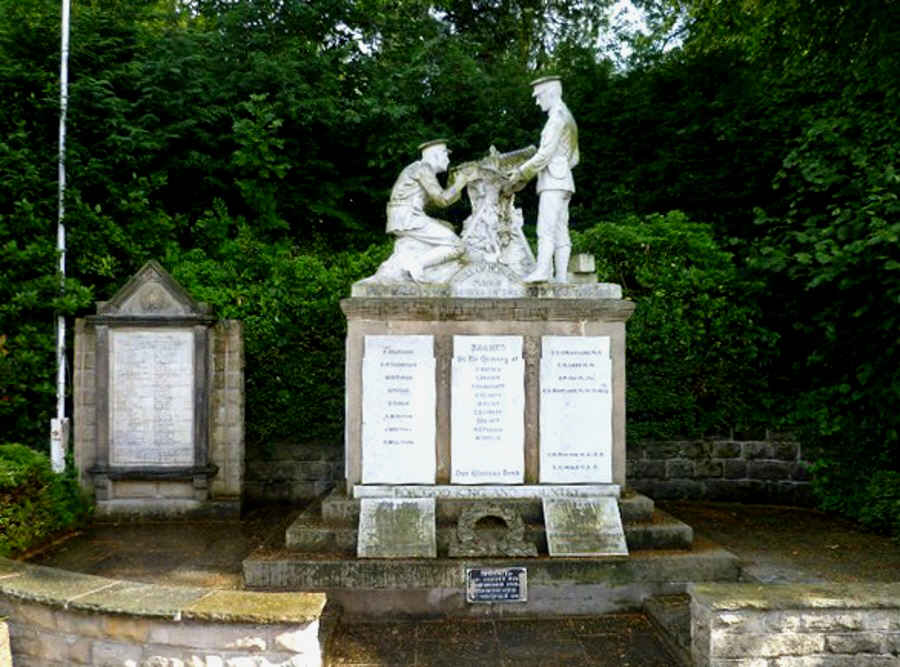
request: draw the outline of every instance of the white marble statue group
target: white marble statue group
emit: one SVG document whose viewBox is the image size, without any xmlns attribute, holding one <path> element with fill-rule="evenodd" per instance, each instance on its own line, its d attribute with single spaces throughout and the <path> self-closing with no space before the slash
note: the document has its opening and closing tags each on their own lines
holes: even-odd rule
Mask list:
<svg viewBox="0 0 900 667">
<path fill-rule="evenodd" d="M 394 252 L 370 280 L 380 282 L 403 282 L 430 283 L 445 282 L 465 264 L 475 262 L 499 263 L 510 269 L 526 283 L 567 282 L 569 256 L 571 247 L 568 228 L 569 202 L 575 189 L 572 172 L 579 160 L 576 122 L 562 99 L 560 77 L 546 76 L 531 82 L 536 103 L 548 116 L 538 146 L 501 154 L 492 147 L 485 158 L 459 165 L 450 171 L 447 188 L 442 187 L 436 176 L 448 170 L 450 153 L 446 140 L 439 139 L 420 144 L 421 159 L 403 169 L 395 182 L 387 208 L 387 232 L 395 236 Z M 536 261 L 522 232 L 523 215 L 514 203 L 515 193 L 536 176 L 539 199 L 537 227 L 538 251 Z M 426 207 L 448 207 L 466 190 L 473 208 L 458 236 L 451 223 L 426 214 Z"/>
</svg>

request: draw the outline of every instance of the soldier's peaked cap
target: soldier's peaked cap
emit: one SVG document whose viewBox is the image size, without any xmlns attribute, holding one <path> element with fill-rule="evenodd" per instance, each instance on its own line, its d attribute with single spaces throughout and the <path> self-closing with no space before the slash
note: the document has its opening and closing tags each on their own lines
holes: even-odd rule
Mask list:
<svg viewBox="0 0 900 667">
<path fill-rule="evenodd" d="M 534 89 L 544 84 L 552 82 L 561 82 L 561 77 L 557 75 L 550 75 L 548 76 L 544 76 L 533 80 L 530 84 Z"/>
<path fill-rule="evenodd" d="M 422 151 L 429 147 L 441 145 L 446 145 L 448 140 L 442 139 L 436 139 L 428 141 L 422 143 L 418 146 L 418 150 Z"/>
</svg>

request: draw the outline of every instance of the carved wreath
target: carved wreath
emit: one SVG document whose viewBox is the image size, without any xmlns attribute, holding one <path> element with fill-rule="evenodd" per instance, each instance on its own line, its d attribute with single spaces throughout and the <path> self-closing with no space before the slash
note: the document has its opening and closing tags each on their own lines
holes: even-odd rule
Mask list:
<svg viewBox="0 0 900 667">
<path fill-rule="evenodd" d="M 515 556 L 537 555 L 535 545 L 525 542 L 525 525 L 519 513 L 507 506 L 491 502 L 472 504 L 462 511 L 457 523 L 456 544 L 452 545 L 452 555 Z M 505 523 L 506 529 L 502 536 L 497 538 L 480 535 L 476 530 L 477 523 L 487 517 L 499 518 Z"/>
</svg>

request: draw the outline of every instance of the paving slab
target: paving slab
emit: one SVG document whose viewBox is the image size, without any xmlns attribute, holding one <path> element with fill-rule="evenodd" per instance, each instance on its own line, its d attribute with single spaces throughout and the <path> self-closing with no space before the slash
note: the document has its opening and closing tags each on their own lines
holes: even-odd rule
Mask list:
<svg viewBox="0 0 900 667">
<path fill-rule="evenodd" d="M 249 512 L 241 522 L 184 522 L 173 524 L 97 524 L 31 561 L 121 580 L 125 564 L 136 582 L 194 585 L 201 580 L 217 588 L 241 587 L 241 561 L 257 552 L 279 560 L 285 530 L 303 507 L 270 506 Z M 864 533 L 851 523 L 809 509 L 702 502 L 660 502 L 665 511 L 693 526 L 701 554 L 711 538 L 739 556 L 758 579 L 780 581 L 895 581 L 900 570 L 900 545 L 883 536 Z M 392 624 L 398 632 L 384 631 L 384 623 L 365 634 L 356 633 L 342 650 L 368 660 L 335 662 L 331 664 L 416 665 L 465 664 L 492 665 L 561 664 L 544 659 L 504 658 L 493 619 L 453 619 Z M 555 641 L 571 641 L 572 634 L 584 647 L 586 665 L 647 666 L 677 664 L 653 631 L 646 631 L 639 613 L 542 619 L 561 631 Z M 632 558 L 634 566 L 649 574 L 659 567 L 654 559 L 666 556 L 640 552 Z M 132 582 L 123 582 L 104 591 L 77 598 L 82 605 L 94 595 L 127 596 Z M 22 577 L 23 565 L 0 566 L 0 584 Z M 484 660 L 447 662 L 448 657 L 470 655 L 468 645 Z M 374 625 L 343 618 L 338 629 Z M 690 573 L 687 568 L 672 568 L 667 575 L 680 580 Z M 139 586 L 133 591 L 138 603 L 150 608 L 152 600 L 139 600 Z M 564 562 L 554 569 L 554 576 L 566 573 Z M 421 577 L 429 574 L 413 568 L 412 575 Z M 539 586 L 529 572 L 531 590 Z M 376 651 L 371 650 L 368 637 L 374 637 Z M 149 554 L 141 571 L 141 553 Z M 168 554 L 168 568 L 159 555 Z M 705 566 L 717 567 L 711 559 Z"/>
<path fill-rule="evenodd" d="M 670 667 L 677 664 L 643 614 L 631 613 L 605 616 L 600 618 L 568 617 L 552 619 L 519 619 L 452 620 L 413 622 L 369 622 L 346 617 L 339 623 L 329 647 L 327 664 L 331 667 L 402 665 L 406 667 L 420 667 L 474 665 L 481 667 L 529 667 L 534 665 L 561 666 Z"/>
</svg>

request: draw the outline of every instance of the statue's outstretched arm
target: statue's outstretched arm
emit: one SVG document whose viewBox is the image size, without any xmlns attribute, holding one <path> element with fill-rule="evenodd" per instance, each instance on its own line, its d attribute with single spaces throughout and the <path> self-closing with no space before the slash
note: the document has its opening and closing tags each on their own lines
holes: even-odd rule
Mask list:
<svg viewBox="0 0 900 667">
<path fill-rule="evenodd" d="M 446 189 L 442 188 L 434 172 L 429 169 L 422 169 L 416 177 L 416 179 L 426 192 L 431 203 L 435 204 L 441 207 L 445 207 L 449 206 L 458 200 L 466 184 L 466 180 L 457 178 Z"/>
<path fill-rule="evenodd" d="M 529 180 L 533 177 L 550 162 L 560 142 L 565 125 L 564 119 L 560 116 L 552 113 L 549 117 L 541 134 L 541 140 L 537 153 L 523 164 L 517 170 L 524 180 Z"/>
</svg>

